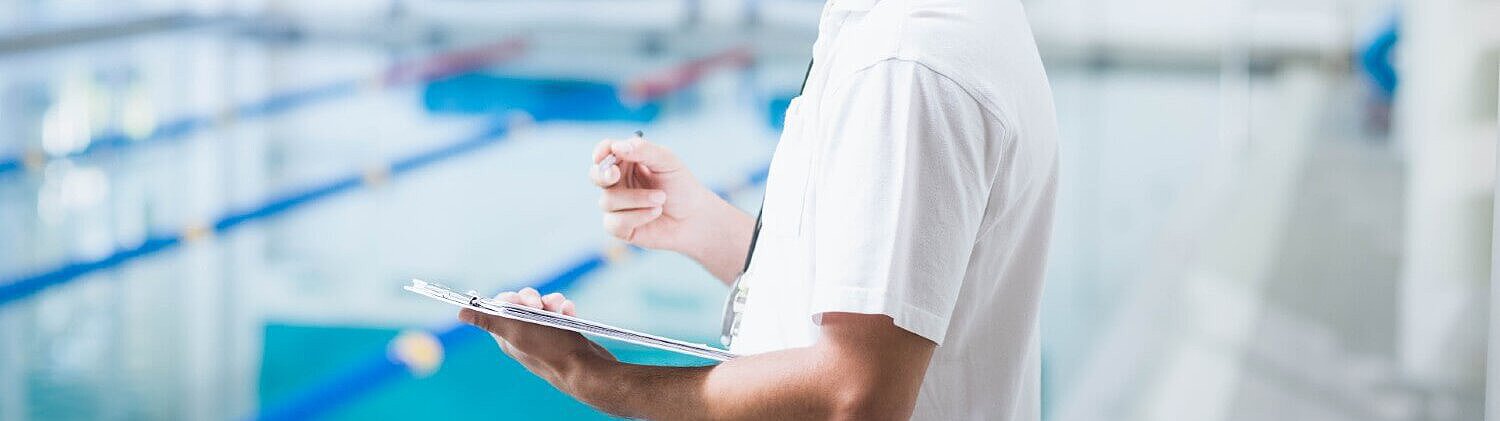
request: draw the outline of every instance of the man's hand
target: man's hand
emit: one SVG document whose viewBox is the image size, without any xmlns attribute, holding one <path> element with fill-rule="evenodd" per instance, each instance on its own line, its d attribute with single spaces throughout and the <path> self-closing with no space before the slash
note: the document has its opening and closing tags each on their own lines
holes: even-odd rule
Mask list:
<svg viewBox="0 0 1500 421">
<path fill-rule="evenodd" d="M 752 218 L 725 201 L 701 184 L 670 150 L 639 138 L 625 140 L 603 140 L 594 149 L 590 177 L 596 185 L 604 189 L 599 202 L 604 213 L 603 225 L 611 235 L 642 247 L 675 251 L 695 259 L 722 281 L 729 282 L 738 275 L 752 235 L 754 223 Z M 617 158 L 618 164 L 600 168 L 600 163 L 611 153 Z"/>
<path fill-rule="evenodd" d="M 578 333 L 509 319 L 482 313 L 466 308 L 458 314 L 461 320 L 490 332 L 502 350 L 529 370 L 561 390 L 567 391 L 576 375 L 587 371 L 587 367 L 617 361 L 608 351 Z M 553 293 L 542 297 L 536 289 L 528 287 L 516 292 L 503 292 L 495 298 L 508 302 L 572 316 L 576 314 L 574 304 L 560 293 Z"/>
</svg>

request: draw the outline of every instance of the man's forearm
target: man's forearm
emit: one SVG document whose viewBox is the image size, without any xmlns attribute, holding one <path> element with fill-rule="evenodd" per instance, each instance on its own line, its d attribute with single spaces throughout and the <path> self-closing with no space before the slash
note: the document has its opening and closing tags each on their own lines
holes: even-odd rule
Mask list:
<svg viewBox="0 0 1500 421">
<path fill-rule="evenodd" d="M 731 420 L 748 419 L 905 419 L 911 415 L 936 344 L 894 325 L 888 316 L 850 313 L 823 313 L 820 338 L 811 346 L 744 356 L 710 367 L 658 367 L 621 363 L 601 347 L 577 333 L 486 315 L 467 308 L 460 316 L 496 335 L 503 350 L 554 386 L 581 401 L 612 414 L 634 418 Z M 561 308 L 561 295 L 542 297 L 534 290 L 524 290 L 503 299 L 535 307 Z"/>
<path fill-rule="evenodd" d="M 697 261 L 714 276 L 726 284 L 731 282 L 741 273 L 753 234 L 755 219 L 727 202 L 717 201 L 708 218 L 704 218 L 704 226 L 694 230 L 695 239 L 689 242 L 680 252 Z"/>
</svg>

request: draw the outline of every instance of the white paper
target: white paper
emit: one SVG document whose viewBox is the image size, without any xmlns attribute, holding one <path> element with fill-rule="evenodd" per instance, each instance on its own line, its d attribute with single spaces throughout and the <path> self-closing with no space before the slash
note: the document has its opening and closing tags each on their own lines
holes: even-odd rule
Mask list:
<svg viewBox="0 0 1500 421">
<path fill-rule="evenodd" d="M 473 293 L 461 293 L 440 285 L 413 278 L 411 285 L 402 288 L 416 293 L 461 307 L 473 309 L 488 314 L 630 343 L 718 361 L 727 361 L 738 356 L 727 351 L 704 344 L 695 344 L 633 331 L 530 307 L 485 298 Z"/>
</svg>

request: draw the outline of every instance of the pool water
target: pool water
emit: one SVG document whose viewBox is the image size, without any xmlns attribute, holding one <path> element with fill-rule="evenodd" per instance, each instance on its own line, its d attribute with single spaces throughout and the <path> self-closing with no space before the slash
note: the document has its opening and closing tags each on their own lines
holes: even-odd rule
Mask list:
<svg viewBox="0 0 1500 421">
<path fill-rule="evenodd" d="M 331 419 L 455 419 L 482 413 L 491 418 L 610 419 L 556 390 L 544 381 L 528 373 L 522 366 L 500 353 L 494 342 L 483 340 L 466 342 L 455 348 L 445 350 L 445 368 L 425 377 L 405 375 L 353 403 L 326 414 Z M 267 325 L 265 335 L 265 353 L 258 394 L 269 403 L 284 400 L 321 379 L 338 374 L 351 361 L 367 356 L 371 349 L 382 349 L 400 332 L 395 329 L 348 327 Z M 644 348 L 613 344 L 608 347 L 620 360 L 643 364 L 684 366 L 708 364 L 712 361 Z M 306 350 L 319 350 L 310 355 Z"/>
</svg>

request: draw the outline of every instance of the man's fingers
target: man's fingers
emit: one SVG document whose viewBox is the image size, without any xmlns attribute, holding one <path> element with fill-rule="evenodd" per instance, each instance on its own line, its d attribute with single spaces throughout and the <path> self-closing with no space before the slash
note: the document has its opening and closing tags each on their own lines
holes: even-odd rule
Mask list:
<svg viewBox="0 0 1500 421">
<path fill-rule="evenodd" d="M 553 292 L 542 297 L 543 307 L 544 310 L 555 312 L 560 312 L 561 306 L 566 299 L 561 293 Z"/>
<path fill-rule="evenodd" d="M 606 167 L 602 167 L 597 164 L 590 167 L 589 172 L 590 180 L 597 186 L 603 188 L 608 188 L 618 183 L 621 178 L 621 174 L 619 165 L 615 164 Z"/>
<path fill-rule="evenodd" d="M 661 215 L 662 209 L 660 206 L 651 208 L 616 211 L 604 213 L 603 224 L 607 232 L 616 237 L 626 241 L 632 240 L 635 229 L 656 219 Z"/>
<path fill-rule="evenodd" d="M 570 300 L 565 299 L 559 307 L 559 312 L 565 315 L 572 316 L 576 316 L 576 307 L 574 303 Z"/>
<path fill-rule="evenodd" d="M 642 163 L 653 173 L 668 173 L 682 168 L 682 164 L 670 150 L 640 138 L 634 138 L 627 140 L 610 142 L 610 152 L 622 161 Z"/>
<path fill-rule="evenodd" d="M 495 296 L 497 300 L 556 312 L 560 312 L 566 299 L 561 293 L 552 293 L 542 297 L 537 289 L 526 287 L 516 292 L 503 292 Z M 483 323 L 497 318 L 469 309 L 464 309 L 459 316 L 462 320 L 478 326 Z M 498 318 L 505 322 L 510 321 Z"/>
<path fill-rule="evenodd" d="M 531 287 L 526 287 L 517 292 L 517 294 L 524 305 L 531 307 L 540 309 L 543 308 L 543 303 L 540 295 L 538 291 Z"/>
<path fill-rule="evenodd" d="M 642 209 L 661 206 L 667 199 L 666 193 L 660 190 L 646 189 L 610 189 L 603 191 L 599 201 L 600 208 L 607 212 L 635 209 Z"/>
<path fill-rule="evenodd" d="M 604 162 L 611 153 L 611 145 L 617 140 L 605 139 L 595 145 L 592 155 L 589 173 L 591 181 L 597 186 L 606 188 L 612 186 L 620 180 L 621 173 L 616 160 L 608 160 L 612 162 Z"/>
</svg>

